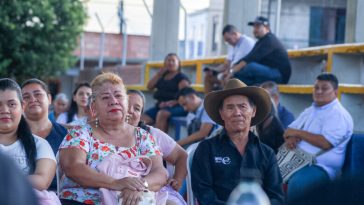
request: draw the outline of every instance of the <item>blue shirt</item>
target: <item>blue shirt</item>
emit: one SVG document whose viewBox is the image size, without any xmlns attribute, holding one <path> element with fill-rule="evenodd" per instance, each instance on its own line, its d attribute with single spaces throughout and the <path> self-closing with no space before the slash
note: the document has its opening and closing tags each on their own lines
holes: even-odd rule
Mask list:
<svg viewBox="0 0 364 205">
<path fill-rule="evenodd" d="M 50 112 L 48 115 L 48 119 L 52 121 L 53 122 L 54 121 L 55 122 L 56 121 L 54 111 Z"/>
<path fill-rule="evenodd" d="M 347 111 L 340 103 L 337 98 L 331 102 L 323 106 L 318 106 L 314 103 L 308 108 L 304 110 L 294 122 L 289 125 L 290 128 L 299 129 L 315 134 L 323 135 L 328 142 L 334 147 L 317 157 L 317 164 L 315 165 L 322 167 L 327 172 L 331 179 L 335 178 L 341 169 L 344 162 L 346 147 L 347 144 L 350 139 L 353 132 L 353 121 L 351 116 Z M 321 149 L 305 141 L 300 141 L 297 146 L 309 153 L 313 154 L 317 154 Z"/>
<path fill-rule="evenodd" d="M 51 147 L 53 151 L 55 156 L 58 151 L 60 145 L 67 133 L 67 129 L 58 123 L 53 121 L 51 121 L 52 123 L 52 129 L 50 133 L 45 139 L 46 140 L 47 140 Z M 55 176 L 49 188 L 51 190 L 56 190 L 57 188 L 56 178 Z"/>
<path fill-rule="evenodd" d="M 58 123 L 53 121 L 51 121 L 52 123 L 52 129 L 49 135 L 45 138 L 51 146 L 55 156 L 58 151 L 60 145 L 67 133 L 67 129 Z"/>
<path fill-rule="evenodd" d="M 287 128 L 289 124 L 291 124 L 294 120 L 295 119 L 293 114 L 282 105 L 279 103 L 277 107 L 277 110 L 280 122 L 282 123 L 284 129 L 286 129 Z"/>
</svg>

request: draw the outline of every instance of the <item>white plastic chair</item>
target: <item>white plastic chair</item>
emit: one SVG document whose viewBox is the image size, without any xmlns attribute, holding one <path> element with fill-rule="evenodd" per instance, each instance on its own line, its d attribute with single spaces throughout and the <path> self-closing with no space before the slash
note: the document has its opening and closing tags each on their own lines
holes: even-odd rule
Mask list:
<svg viewBox="0 0 364 205">
<path fill-rule="evenodd" d="M 187 175 L 186 179 L 187 189 L 187 204 L 190 205 L 195 205 L 195 199 L 193 195 L 191 179 L 191 167 L 194 154 L 197 147 L 199 143 L 194 143 L 189 146 L 186 151 L 188 155 L 187 162 Z"/>
<path fill-rule="evenodd" d="M 59 197 L 61 189 L 60 191 L 60 188 L 61 178 L 62 178 L 64 174 L 61 169 L 59 161 L 59 152 L 57 152 L 56 157 L 57 166 L 56 167 L 56 173 L 57 189 L 57 196 Z"/>
</svg>

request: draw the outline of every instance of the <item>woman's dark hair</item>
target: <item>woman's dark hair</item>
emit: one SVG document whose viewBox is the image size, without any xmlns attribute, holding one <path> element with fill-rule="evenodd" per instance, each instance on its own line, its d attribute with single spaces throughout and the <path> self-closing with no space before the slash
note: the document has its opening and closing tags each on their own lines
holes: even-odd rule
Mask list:
<svg viewBox="0 0 364 205">
<path fill-rule="evenodd" d="M 86 87 L 91 88 L 90 84 L 87 82 L 80 82 L 82 83 L 77 83 L 75 88 L 73 92 L 72 101 L 69 109 L 67 113 L 67 123 L 68 123 L 72 122 L 74 115 L 78 112 L 78 108 L 77 103 L 73 100 L 73 96 L 75 96 L 78 91 L 81 87 Z"/>
<path fill-rule="evenodd" d="M 17 137 L 20 141 L 24 148 L 26 154 L 28 166 L 30 167 L 30 171 L 29 174 L 31 174 L 34 172 L 36 165 L 36 158 L 37 152 L 34 137 L 31 132 L 31 130 L 24 117 L 25 116 L 21 116 L 21 119 L 18 126 L 17 133 Z M 2 78 L 4 79 L 0 79 L 0 91 L 10 90 L 16 92 L 20 102 L 22 103 L 22 100 L 21 89 L 18 84 L 14 81 L 8 78 Z"/>
<path fill-rule="evenodd" d="M 150 127 L 146 125 L 144 121 L 139 121 L 138 125 L 136 126 L 139 127 L 147 131 L 148 132 L 150 132 Z"/>
<path fill-rule="evenodd" d="M 21 86 L 22 89 L 26 86 L 30 84 L 37 84 L 41 86 L 44 91 L 48 94 L 50 93 L 49 90 L 48 86 L 42 81 L 38 79 L 34 78 L 30 79 L 29 79 L 23 82 L 23 84 Z"/>
<path fill-rule="evenodd" d="M 127 92 L 128 96 L 130 94 L 135 94 L 141 97 L 142 98 L 143 106 L 141 111 L 143 114 L 144 108 L 144 106 L 146 101 L 145 96 L 141 91 L 137 90 L 136 90 L 130 89 L 132 90 L 128 90 Z"/>
<path fill-rule="evenodd" d="M 167 58 L 171 57 L 172 56 L 176 57 L 178 61 L 178 71 L 181 72 L 181 61 L 177 54 L 175 53 L 168 53 L 164 59 L 164 65 L 165 65 Z"/>
</svg>

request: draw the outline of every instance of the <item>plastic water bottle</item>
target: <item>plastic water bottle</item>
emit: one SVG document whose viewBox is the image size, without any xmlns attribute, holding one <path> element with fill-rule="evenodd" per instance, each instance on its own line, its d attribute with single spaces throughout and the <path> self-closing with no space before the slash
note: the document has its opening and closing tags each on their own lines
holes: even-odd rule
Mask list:
<svg viewBox="0 0 364 205">
<path fill-rule="evenodd" d="M 232 192 L 229 197 L 227 204 L 228 205 L 270 205 L 270 202 L 266 194 L 263 190 L 258 182 L 261 178 L 260 176 L 260 172 L 254 169 L 242 169 L 241 172 L 241 181 L 238 185 Z"/>
</svg>

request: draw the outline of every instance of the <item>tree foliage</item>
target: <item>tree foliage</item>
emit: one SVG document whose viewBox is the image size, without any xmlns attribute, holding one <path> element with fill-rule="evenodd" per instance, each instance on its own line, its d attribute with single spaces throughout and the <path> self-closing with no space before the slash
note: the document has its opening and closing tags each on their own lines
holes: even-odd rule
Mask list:
<svg viewBox="0 0 364 205">
<path fill-rule="evenodd" d="M 86 19 L 86 13 L 83 4 L 78 0 L 0 0 L 0 77 L 10 77 L 15 78 L 20 81 L 30 77 L 35 77 L 43 79 L 59 74 L 74 64 L 76 60 L 72 53 L 77 46 L 77 39 L 81 32 L 84 23 Z"/>
</svg>

